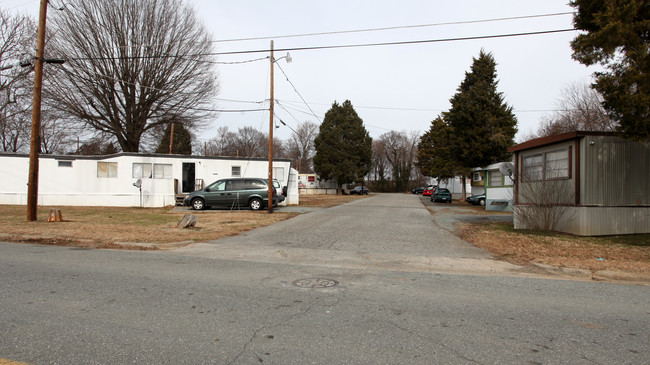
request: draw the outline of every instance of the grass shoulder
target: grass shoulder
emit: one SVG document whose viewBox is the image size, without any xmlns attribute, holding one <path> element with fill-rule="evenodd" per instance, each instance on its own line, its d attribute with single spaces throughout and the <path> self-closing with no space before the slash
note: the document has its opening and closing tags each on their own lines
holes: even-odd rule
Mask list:
<svg viewBox="0 0 650 365">
<path fill-rule="evenodd" d="M 584 237 L 552 232 L 543 232 L 524 230 L 514 230 L 512 223 L 492 222 L 462 224 L 457 227 L 457 232 L 461 238 L 479 247 L 486 249 L 496 256 L 514 264 L 525 265 L 532 262 L 560 267 L 583 269 L 594 271 L 606 270 L 621 271 L 637 273 L 650 273 L 650 234 L 590 237 Z"/>
</svg>

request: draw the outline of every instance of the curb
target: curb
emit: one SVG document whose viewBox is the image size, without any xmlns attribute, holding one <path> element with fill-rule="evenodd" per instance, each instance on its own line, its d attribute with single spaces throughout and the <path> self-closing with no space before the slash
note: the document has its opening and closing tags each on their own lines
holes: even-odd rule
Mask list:
<svg viewBox="0 0 650 365">
<path fill-rule="evenodd" d="M 633 273 L 618 271 L 600 270 L 602 271 L 596 271 L 591 275 L 594 280 L 623 281 L 628 282 L 637 282 L 641 283 L 650 284 L 650 273 Z"/>
<path fill-rule="evenodd" d="M 124 247 L 131 247 L 150 248 L 154 249 L 161 248 L 174 247 L 176 246 L 181 247 L 188 244 L 195 243 L 195 241 L 180 241 L 182 242 L 161 243 L 157 243 L 135 242 L 114 242 L 114 244 Z"/>
<path fill-rule="evenodd" d="M 650 273 L 633 273 L 620 271 L 602 270 L 593 272 L 589 270 L 565 267 L 559 267 L 533 262 L 531 260 L 530 264 L 545 271 L 547 274 L 564 275 L 579 278 L 597 281 L 608 281 L 636 283 L 650 284 Z"/>
</svg>

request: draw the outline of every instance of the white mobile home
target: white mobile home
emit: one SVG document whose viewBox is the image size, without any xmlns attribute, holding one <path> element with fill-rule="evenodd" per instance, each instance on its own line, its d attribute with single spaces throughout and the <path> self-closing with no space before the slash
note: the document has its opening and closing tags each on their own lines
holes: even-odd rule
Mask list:
<svg viewBox="0 0 650 365">
<path fill-rule="evenodd" d="M 207 184 L 222 178 L 237 177 L 268 177 L 268 159 L 247 159 L 227 157 L 212 157 L 156 154 L 120 153 L 107 156 L 41 155 L 39 159 L 38 205 L 89 206 L 128 206 L 161 207 L 175 204 L 177 196 L 203 188 Z M 23 205 L 27 203 L 27 184 L 29 168 L 29 155 L 0 153 L 0 204 Z M 298 204 L 297 173 L 292 169 L 290 160 L 281 159 L 273 161 L 273 174 L 282 186 L 288 186 L 288 196 L 285 204 Z M 135 184 L 139 179 L 141 183 L 139 189 Z"/>
<path fill-rule="evenodd" d="M 336 181 L 332 180 L 322 181 L 317 174 L 298 174 L 298 185 L 300 194 L 313 195 L 323 195 L 328 194 L 337 195 L 337 186 Z"/>
<path fill-rule="evenodd" d="M 514 172 L 512 163 L 508 162 L 499 162 L 488 166 L 484 168 L 480 168 L 474 169 L 472 179 L 472 195 L 478 195 L 485 194 L 485 210 L 508 211 L 512 211 L 514 181 L 513 176 Z"/>
<path fill-rule="evenodd" d="M 463 189 L 463 177 L 454 177 L 456 178 L 442 179 L 436 182 L 437 186 L 441 188 L 445 188 L 449 190 L 452 195 L 452 199 L 463 199 L 462 195 Z M 469 195 L 471 188 L 471 179 L 465 179 L 465 192 Z"/>
</svg>

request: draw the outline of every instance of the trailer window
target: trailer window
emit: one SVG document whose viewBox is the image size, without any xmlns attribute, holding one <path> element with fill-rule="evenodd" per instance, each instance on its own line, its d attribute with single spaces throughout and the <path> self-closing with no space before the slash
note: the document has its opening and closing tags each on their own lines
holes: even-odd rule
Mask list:
<svg viewBox="0 0 650 365">
<path fill-rule="evenodd" d="M 117 162 L 97 162 L 97 177 L 100 178 L 117 178 Z"/>
</svg>

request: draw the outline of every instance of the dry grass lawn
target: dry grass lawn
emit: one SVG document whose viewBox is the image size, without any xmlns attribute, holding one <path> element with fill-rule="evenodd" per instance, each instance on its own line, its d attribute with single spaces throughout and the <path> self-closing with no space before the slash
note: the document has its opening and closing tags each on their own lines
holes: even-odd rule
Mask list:
<svg viewBox="0 0 650 365">
<path fill-rule="evenodd" d="M 85 207 L 56 207 L 62 211 L 63 222 L 46 222 L 50 207 L 38 207 L 38 222 L 26 222 L 26 208 L 22 206 L 0 206 L 0 241 L 29 242 L 68 246 L 103 248 L 121 248 L 120 242 L 151 243 L 174 243 L 212 240 L 240 233 L 258 227 L 264 226 L 293 217 L 296 213 L 275 212 L 269 215 L 267 211 L 249 211 L 245 210 L 235 211 L 217 210 L 192 212 L 197 218 L 196 228 L 186 229 L 175 228 L 177 224 L 186 212 L 172 212 L 170 207 L 164 208 Z M 125 248 L 144 249 L 136 245 L 124 245 Z"/>
<path fill-rule="evenodd" d="M 608 270 L 642 273 L 650 273 L 650 234 L 598 237 L 581 237 L 564 234 L 523 231 L 514 231 L 512 224 L 498 223 L 485 223 L 483 224 L 467 224 L 457 227 L 457 232 L 461 238 L 477 246 L 488 250 L 496 256 L 514 264 L 525 265 L 533 262 L 560 267 L 584 269 L 593 271 Z"/>
<path fill-rule="evenodd" d="M 16 206 L 0 205 L 0 241 L 27 242 L 53 245 L 98 248 L 154 249 L 170 247 L 174 244 L 213 240 L 233 235 L 294 217 L 299 213 L 275 211 L 272 215 L 265 210 L 256 212 L 247 210 L 230 211 L 226 210 L 192 211 L 197 217 L 197 225 L 189 230 L 175 227 L 186 212 L 173 212 L 172 207 L 158 208 L 113 207 L 38 207 L 38 218 L 37 222 L 26 222 L 26 206 Z M 329 207 L 360 199 L 360 196 L 314 195 L 305 195 L 300 197 L 302 206 L 315 207 Z M 61 209 L 64 222 L 46 223 L 50 208 Z M 155 243 L 156 245 L 135 245 L 130 243 Z"/>
</svg>

